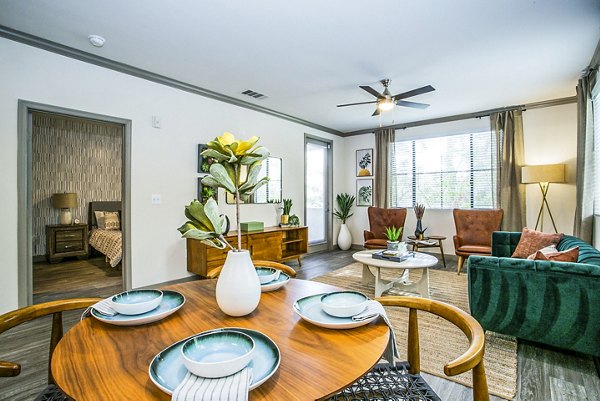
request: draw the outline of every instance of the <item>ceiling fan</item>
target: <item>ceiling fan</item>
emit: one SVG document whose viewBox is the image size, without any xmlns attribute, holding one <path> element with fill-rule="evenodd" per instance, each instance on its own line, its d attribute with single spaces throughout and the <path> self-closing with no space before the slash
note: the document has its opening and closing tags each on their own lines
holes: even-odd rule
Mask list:
<svg viewBox="0 0 600 401">
<path fill-rule="evenodd" d="M 362 102 L 337 105 L 337 107 L 342 107 L 365 104 L 372 104 L 376 103 L 377 107 L 372 116 L 378 115 L 382 112 L 391 110 L 397 105 L 407 107 L 423 109 L 429 107 L 429 104 L 406 101 L 404 99 L 436 90 L 430 85 L 426 86 L 392 96 L 389 90 L 390 79 L 384 79 L 380 81 L 384 87 L 383 93 L 378 92 L 369 86 L 359 86 L 360 88 L 377 97 L 377 100 L 368 102 Z"/>
</svg>

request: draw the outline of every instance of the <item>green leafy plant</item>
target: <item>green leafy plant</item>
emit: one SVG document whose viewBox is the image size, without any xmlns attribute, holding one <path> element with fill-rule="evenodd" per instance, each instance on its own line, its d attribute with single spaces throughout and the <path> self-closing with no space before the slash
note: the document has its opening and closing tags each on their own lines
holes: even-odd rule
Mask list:
<svg viewBox="0 0 600 401">
<path fill-rule="evenodd" d="M 336 196 L 336 201 L 338 205 L 338 209 L 334 209 L 333 215 L 342 221 L 343 224 L 345 224 L 347 219 L 353 215 L 351 212 L 352 207 L 355 200 L 355 196 L 345 193 L 341 193 Z"/>
<path fill-rule="evenodd" d="M 292 199 L 283 199 L 283 215 L 289 215 L 292 207 Z"/>
<path fill-rule="evenodd" d="M 231 133 L 227 132 L 207 143 L 207 148 L 200 154 L 206 158 L 213 158 L 216 162 L 210 164 L 209 174 L 202 179 L 202 184 L 214 188 L 220 187 L 235 195 L 236 207 L 236 219 L 238 238 L 237 249 L 228 243 L 223 236 L 226 220 L 224 216 L 219 216 L 216 200 L 209 198 L 205 206 L 196 200 L 186 207 L 185 214 L 189 220 L 182 226 L 178 228 L 184 238 L 193 238 L 198 239 L 209 245 L 222 249 L 227 246 L 236 251 L 241 250 L 240 207 L 240 200 L 247 201 L 256 190 L 268 182 L 268 177 L 258 178 L 262 163 L 269 155 L 269 150 L 261 146 L 255 146 L 259 138 L 254 136 L 245 141 L 236 139 Z M 242 166 L 246 166 L 248 172 L 243 179 L 241 172 Z"/>
<path fill-rule="evenodd" d="M 398 241 L 401 237 L 403 229 L 403 227 L 396 228 L 395 226 L 389 227 L 386 226 L 384 235 L 386 236 L 389 241 Z"/>
<path fill-rule="evenodd" d="M 299 226 L 300 224 L 300 220 L 298 216 L 294 214 L 289 216 L 288 224 L 292 226 Z"/>
<path fill-rule="evenodd" d="M 370 153 L 366 153 L 361 159 L 361 160 L 359 163 L 360 168 L 364 169 L 368 167 L 371 163 L 371 157 Z"/>
</svg>

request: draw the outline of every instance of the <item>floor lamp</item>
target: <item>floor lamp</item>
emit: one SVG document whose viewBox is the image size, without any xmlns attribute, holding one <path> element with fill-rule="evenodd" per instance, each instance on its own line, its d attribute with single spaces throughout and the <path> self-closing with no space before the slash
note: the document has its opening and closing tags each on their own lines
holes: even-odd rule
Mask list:
<svg viewBox="0 0 600 401">
<path fill-rule="evenodd" d="M 553 225 L 555 232 L 558 233 L 547 199 L 547 195 L 550 183 L 561 183 L 565 182 L 565 164 L 551 164 L 547 165 L 542 165 L 526 166 L 522 167 L 522 172 L 521 182 L 524 184 L 538 183 L 542 193 L 542 200 L 540 209 L 537 217 L 535 229 L 537 229 L 541 221 L 541 229 L 543 232 L 544 216 L 544 207 L 546 207 Z"/>
</svg>

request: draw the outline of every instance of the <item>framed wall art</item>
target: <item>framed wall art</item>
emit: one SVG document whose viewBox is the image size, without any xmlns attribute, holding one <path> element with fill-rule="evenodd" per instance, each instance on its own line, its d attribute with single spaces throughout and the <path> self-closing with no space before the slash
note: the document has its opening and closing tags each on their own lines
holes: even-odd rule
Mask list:
<svg viewBox="0 0 600 401">
<path fill-rule="evenodd" d="M 373 176 L 373 148 L 367 149 L 361 149 L 356 151 L 356 177 L 362 177 Z"/>
<path fill-rule="evenodd" d="M 216 162 L 216 159 L 215 159 L 211 157 L 206 157 L 206 158 L 201 155 L 202 151 L 203 151 L 207 149 L 207 145 L 205 144 L 198 144 L 197 156 L 198 158 L 198 173 L 203 174 L 208 174 L 209 172 L 210 166 L 211 164 Z"/>
<path fill-rule="evenodd" d="M 356 182 L 356 200 L 357 206 L 373 206 L 373 179 L 357 179 Z"/>
<path fill-rule="evenodd" d="M 202 179 L 205 177 L 197 177 L 197 198 L 201 203 L 205 204 L 207 200 L 211 197 L 218 202 L 218 188 L 214 188 L 209 186 L 202 185 Z"/>
</svg>

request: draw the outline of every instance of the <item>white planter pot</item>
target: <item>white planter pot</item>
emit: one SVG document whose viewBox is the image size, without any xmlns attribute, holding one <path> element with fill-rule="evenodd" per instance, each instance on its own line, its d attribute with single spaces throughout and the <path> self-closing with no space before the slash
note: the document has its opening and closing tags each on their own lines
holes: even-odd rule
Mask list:
<svg viewBox="0 0 600 401">
<path fill-rule="evenodd" d="M 338 235 L 337 244 L 339 248 L 343 250 L 347 250 L 351 248 L 352 244 L 352 237 L 350 232 L 346 224 L 341 224 L 340 230 Z"/>
<path fill-rule="evenodd" d="M 236 252 L 229 250 L 225 263 L 217 281 L 216 290 L 216 300 L 219 307 L 225 314 L 232 316 L 244 316 L 254 311 L 259 304 L 261 293 L 260 282 L 254 266 L 247 250 L 243 250 Z"/>
</svg>

